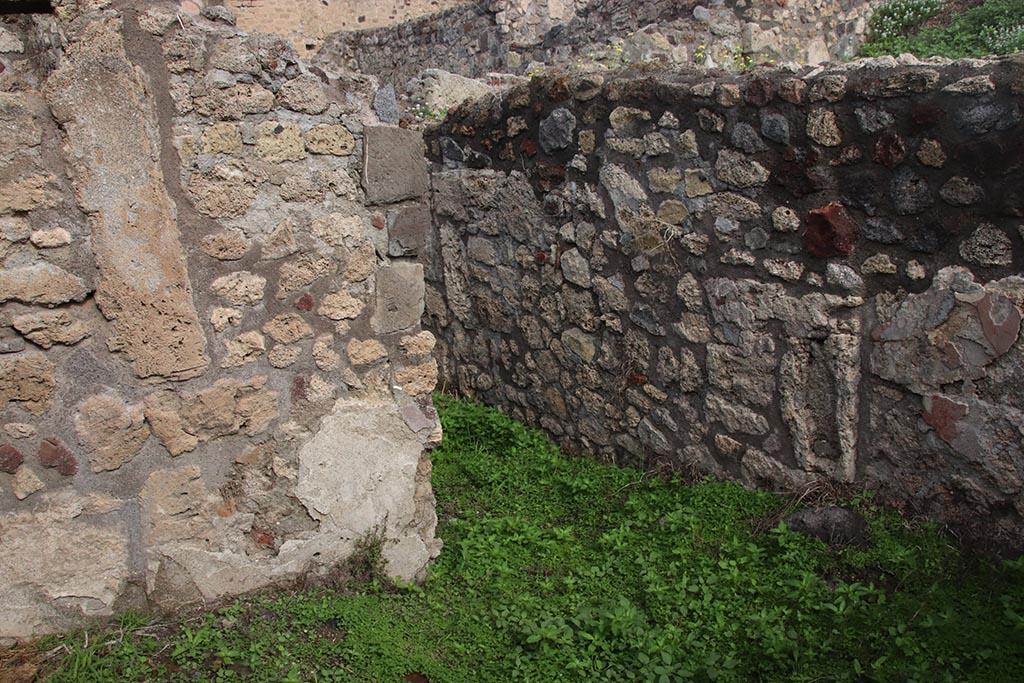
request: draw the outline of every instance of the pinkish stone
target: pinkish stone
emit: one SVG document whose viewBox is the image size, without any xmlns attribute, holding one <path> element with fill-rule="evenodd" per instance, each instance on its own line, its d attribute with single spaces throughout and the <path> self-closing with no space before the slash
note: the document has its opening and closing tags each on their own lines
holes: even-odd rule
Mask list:
<svg viewBox="0 0 1024 683">
<path fill-rule="evenodd" d="M 1020 332 L 1022 320 L 1022 313 L 1011 300 L 1003 296 L 988 293 L 975 304 L 977 308 L 982 328 L 986 338 L 998 356 L 1006 353 L 1016 341 Z"/>
<path fill-rule="evenodd" d="M 924 399 L 924 408 L 922 415 L 925 422 L 936 430 L 939 436 L 949 444 L 959 435 L 958 421 L 967 415 L 969 409 L 967 405 L 953 401 L 941 395 L 933 395 Z"/>
<path fill-rule="evenodd" d="M 15 447 L 8 445 L 2 445 L 0 448 L 0 472 L 4 472 L 12 475 L 24 461 L 24 456 Z"/>
<path fill-rule="evenodd" d="M 56 468 L 59 473 L 64 476 L 72 476 L 78 471 L 78 460 L 72 451 L 58 437 L 52 437 L 41 442 L 39 450 L 39 458 L 42 465 L 48 468 Z"/>
</svg>

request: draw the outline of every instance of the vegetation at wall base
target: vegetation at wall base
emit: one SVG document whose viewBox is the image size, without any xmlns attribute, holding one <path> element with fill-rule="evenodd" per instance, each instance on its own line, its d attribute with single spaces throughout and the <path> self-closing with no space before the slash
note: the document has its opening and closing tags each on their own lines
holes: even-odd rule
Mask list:
<svg viewBox="0 0 1024 683">
<path fill-rule="evenodd" d="M 1024 0 L 888 0 L 877 9 L 870 22 L 867 41 L 861 50 L 861 56 L 899 55 L 907 52 L 920 57 L 939 56 L 954 58 L 1012 54 L 1024 51 Z"/>
<path fill-rule="evenodd" d="M 324 585 L 252 595 L 174 624 L 148 623 L 129 613 L 112 629 L 37 642 L 40 679 L 56 682 L 211 681 L 435 683 L 544 682 L 791 682 L 796 681 L 1014 683 L 1024 680 L 1024 560 L 996 565 L 962 556 L 936 526 L 911 523 L 874 507 L 868 495 L 844 503 L 868 519 L 869 542 L 835 550 L 778 522 L 794 500 L 709 479 L 691 486 L 648 473 L 562 456 L 542 435 L 473 402 L 437 397 L 445 431 L 444 446 L 434 453 L 434 478 L 444 549 L 424 586 L 390 582 L 379 575 L 380 536 L 375 534 L 362 545 L 365 556 L 342 568 Z"/>
</svg>

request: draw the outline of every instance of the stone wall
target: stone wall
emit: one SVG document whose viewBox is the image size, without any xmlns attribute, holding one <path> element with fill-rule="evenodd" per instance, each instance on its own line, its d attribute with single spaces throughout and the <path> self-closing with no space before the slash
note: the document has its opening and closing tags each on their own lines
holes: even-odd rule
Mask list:
<svg viewBox="0 0 1024 683">
<path fill-rule="evenodd" d="M 389 26 L 441 11 L 465 0 L 376 0 L 369 2 L 362 0 L 246 0 L 225 0 L 224 5 L 231 9 L 237 17 L 239 27 L 246 32 L 280 35 L 289 39 L 300 54 L 316 50 L 328 34 L 335 32 Z"/>
<path fill-rule="evenodd" d="M 0 490 L 0 638 L 53 632 L 126 607 L 177 607 L 337 568 L 361 538 L 381 530 L 389 572 L 412 579 L 438 551 L 428 450 L 440 440 L 439 424 L 429 398 L 437 377 L 433 335 L 420 329 L 424 287 L 422 267 L 411 259 L 425 239 L 427 172 L 419 133 L 381 125 L 371 107 L 373 80 L 312 73 L 283 38 L 241 35 L 225 7 L 210 7 L 194 18 L 172 3 L 92 3 L 109 9 L 88 11 L 64 1 L 56 16 L 23 17 L 0 27 Z"/>
<path fill-rule="evenodd" d="M 890 58 L 797 71 L 758 71 L 739 78 L 687 73 L 537 78 L 498 97 L 462 105 L 428 136 L 436 234 L 426 258 L 428 321 L 440 341 L 443 385 L 547 431 L 565 449 L 631 465 L 706 473 L 754 485 L 793 489 L 818 479 L 864 484 L 909 513 L 931 515 L 970 532 L 962 537 L 997 548 L 1024 548 L 1024 344 L 1019 339 L 1024 299 L 1024 187 L 1024 59 L 899 63 Z"/>
<path fill-rule="evenodd" d="M 484 3 L 469 3 L 385 29 L 335 33 L 326 40 L 316 59 L 318 63 L 349 68 L 376 75 L 401 87 L 426 66 L 476 78 L 490 72 L 525 73 L 534 63 L 572 65 L 578 60 L 605 62 L 614 67 L 631 62 L 664 62 L 744 69 L 753 62 L 788 61 L 811 63 L 855 56 L 872 8 L 866 0 L 791 0 L 787 2 L 748 2 L 741 0 L 703 5 L 694 0 L 497 0 Z"/>
</svg>

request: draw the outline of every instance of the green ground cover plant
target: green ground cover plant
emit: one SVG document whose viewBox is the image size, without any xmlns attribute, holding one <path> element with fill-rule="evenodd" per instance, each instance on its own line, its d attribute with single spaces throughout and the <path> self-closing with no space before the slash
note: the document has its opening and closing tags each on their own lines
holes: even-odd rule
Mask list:
<svg viewBox="0 0 1024 683">
<path fill-rule="evenodd" d="M 954 58 L 1012 54 L 1024 51 L 1024 0 L 889 0 L 878 7 L 870 22 L 867 40 L 861 51 L 862 56 L 897 55 L 909 52 L 919 57 L 940 56 Z"/>
<path fill-rule="evenodd" d="M 247 596 L 175 624 L 153 623 L 131 613 L 107 631 L 83 632 L 35 644 L 47 680 L 62 683 L 149 681 L 373 681 L 381 683 L 618 682 L 670 683 L 714 681 L 723 683 L 824 681 L 1017 683 L 1024 679 L 1024 561 L 996 564 L 964 557 L 934 525 L 913 524 L 873 506 L 868 495 L 846 502 L 869 520 L 868 545 L 834 550 L 778 521 L 795 506 L 793 499 L 710 480 L 688 485 L 646 472 L 565 457 L 540 434 L 478 404 L 437 397 L 445 432 L 443 447 L 434 453 L 434 480 L 444 549 L 424 586 L 390 582 L 380 574 L 380 534 L 370 534 L 359 557 L 324 584 Z"/>
</svg>

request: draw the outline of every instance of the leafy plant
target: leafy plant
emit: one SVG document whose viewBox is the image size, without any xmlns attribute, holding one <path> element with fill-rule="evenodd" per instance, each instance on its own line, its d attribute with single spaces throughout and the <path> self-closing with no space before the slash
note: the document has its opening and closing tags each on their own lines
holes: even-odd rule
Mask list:
<svg viewBox="0 0 1024 683">
<path fill-rule="evenodd" d="M 928 26 L 926 20 L 942 10 L 945 5 L 944 0 L 893 0 L 880 7 L 872 18 L 868 38 L 860 53 L 866 56 L 895 55 L 908 52 L 919 56 L 972 57 L 1019 52 L 1024 48 L 1024 23 L 1020 20 L 1024 13 L 1024 0 L 986 0 L 980 5 L 956 14 L 951 14 L 944 24 Z"/>
</svg>

